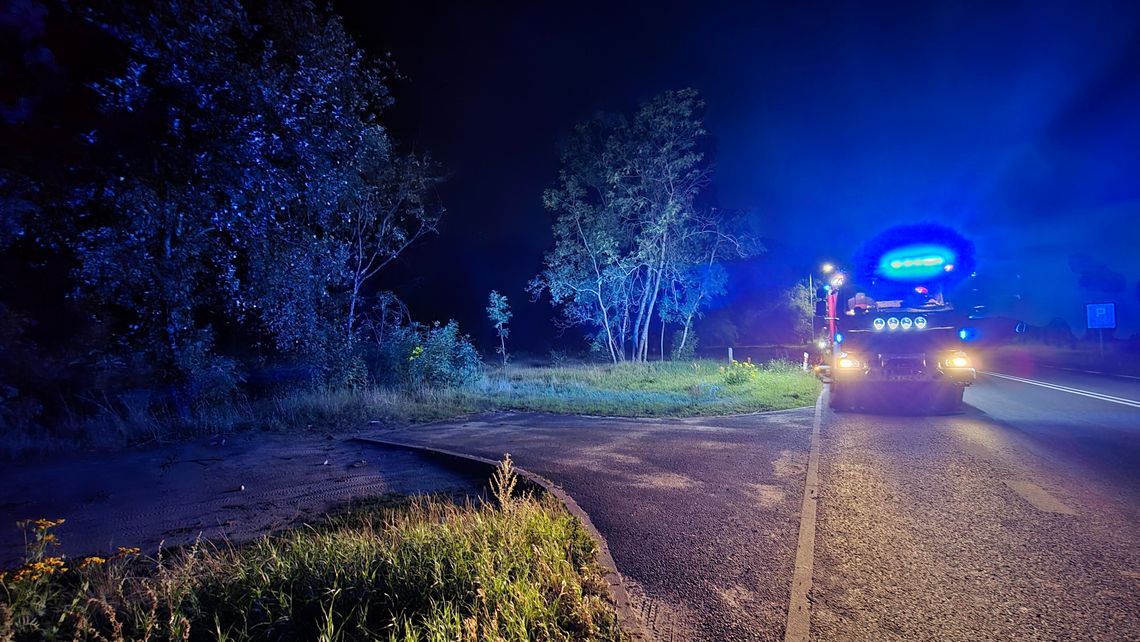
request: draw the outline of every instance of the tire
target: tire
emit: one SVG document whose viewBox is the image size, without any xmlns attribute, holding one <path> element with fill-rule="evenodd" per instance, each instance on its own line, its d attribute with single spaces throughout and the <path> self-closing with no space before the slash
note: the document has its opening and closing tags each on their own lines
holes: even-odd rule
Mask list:
<svg viewBox="0 0 1140 642">
<path fill-rule="evenodd" d="M 837 410 L 847 410 L 850 406 L 849 396 L 851 391 L 848 386 L 842 386 L 833 380 L 829 385 L 830 386 L 829 395 L 829 404 L 832 409 Z"/>
<path fill-rule="evenodd" d="M 964 387 L 953 385 L 955 386 L 944 386 L 936 397 L 936 409 L 941 412 L 946 413 L 956 413 L 961 411 L 964 397 Z"/>
</svg>

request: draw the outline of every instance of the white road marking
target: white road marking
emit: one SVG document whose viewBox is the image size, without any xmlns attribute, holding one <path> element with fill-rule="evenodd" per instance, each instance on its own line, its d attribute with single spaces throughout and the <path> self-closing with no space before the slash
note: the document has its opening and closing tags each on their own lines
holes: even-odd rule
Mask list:
<svg viewBox="0 0 1140 642">
<path fill-rule="evenodd" d="M 1107 376 L 1125 378 L 1129 379 L 1140 380 L 1140 376 L 1121 374 L 1116 374 L 1103 372 L 1056 366 L 1044 366 L 1046 367 L 1059 370 Z"/>
<path fill-rule="evenodd" d="M 801 510 L 801 518 L 785 635 L 784 642 L 808 642 L 810 632 L 810 604 L 809 595 L 811 590 L 814 564 L 814 549 L 816 529 L 816 518 L 819 495 L 818 471 L 820 455 L 820 430 L 824 393 L 822 391 L 816 401 L 804 494 Z"/>
<path fill-rule="evenodd" d="M 1140 408 L 1140 401 L 1118 397 L 1070 387 L 1029 379 L 987 371 L 983 371 L 983 374 L 1000 378 L 1068 393 L 1136 408 Z"/>
</svg>

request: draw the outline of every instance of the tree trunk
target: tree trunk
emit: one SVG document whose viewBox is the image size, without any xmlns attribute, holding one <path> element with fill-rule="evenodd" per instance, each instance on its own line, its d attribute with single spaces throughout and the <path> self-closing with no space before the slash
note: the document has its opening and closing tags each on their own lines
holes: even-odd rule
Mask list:
<svg viewBox="0 0 1140 642">
<path fill-rule="evenodd" d="M 661 244 L 661 254 L 658 267 L 654 276 L 652 286 L 649 291 L 651 291 L 651 296 L 649 301 L 645 319 L 644 326 L 640 331 L 641 337 L 641 347 L 640 360 L 644 362 L 648 360 L 648 349 L 649 333 L 651 322 L 652 314 L 654 310 L 659 291 L 664 269 L 666 246 L 666 239 L 663 233 Z"/>
<path fill-rule="evenodd" d="M 361 282 L 359 273 L 354 276 L 353 288 L 350 298 L 350 307 L 348 313 L 346 332 L 347 341 L 351 344 L 352 342 L 355 314 L 355 310 L 357 303 Z"/>
<path fill-rule="evenodd" d="M 689 314 L 686 318 L 682 334 L 682 338 L 678 348 L 678 352 L 681 352 L 684 348 L 687 342 L 687 337 L 689 333 L 691 325 L 692 319 L 692 314 Z"/>
<path fill-rule="evenodd" d="M 603 318 L 603 323 L 606 331 L 607 341 L 607 346 L 614 364 L 618 363 L 618 357 L 614 348 L 614 342 L 608 312 L 602 297 L 599 282 L 597 292 L 597 297 Z"/>
<path fill-rule="evenodd" d="M 643 327 L 646 316 L 647 318 L 646 310 L 650 293 L 649 280 L 649 273 L 647 272 L 646 284 L 642 292 L 641 299 L 633 330 L 632 360 L 639 361 L 644 360 L 642 356 L 643 348 Z"/>
</svg>

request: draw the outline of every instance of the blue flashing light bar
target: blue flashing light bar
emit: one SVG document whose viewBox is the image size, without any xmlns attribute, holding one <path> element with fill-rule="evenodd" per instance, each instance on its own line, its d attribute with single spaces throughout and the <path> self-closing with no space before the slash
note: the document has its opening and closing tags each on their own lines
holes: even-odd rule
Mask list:
<svg viewBox="0 0 1140 642">
<path fill-rule="evenodd" d="M 934 244 L 912 244 L 893 249 L 883 254 L 880 258 L 877 271 L 882 276 L 889 279 L 901 281 L 923 281 L 943 275 L 954 270 L 954 264 L 957 259 L 956 252 L 945 246 Z"/>
</svg>

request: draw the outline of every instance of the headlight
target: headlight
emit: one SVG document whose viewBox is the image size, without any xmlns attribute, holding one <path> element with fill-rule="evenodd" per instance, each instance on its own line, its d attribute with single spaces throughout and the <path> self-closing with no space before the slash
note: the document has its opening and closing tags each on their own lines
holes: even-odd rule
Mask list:
<svg viewBox="0 0 1140 642">
<path fill-rule="evenodd" d="M 844 356 L 838 360 L 838 366 L 841 368 L 856 368 L 861 366 L 860 362 L 856 359 L 850 356 Z"/>
<path fill-rule="evenodd" d="M 970 360 L 964 353 L 959 353 L 951 356 L 944 360 L 943 364 L 947 367 L 964 368 L 972 366 Z"/>
</svg>

